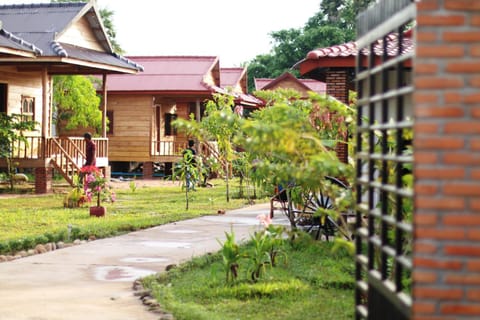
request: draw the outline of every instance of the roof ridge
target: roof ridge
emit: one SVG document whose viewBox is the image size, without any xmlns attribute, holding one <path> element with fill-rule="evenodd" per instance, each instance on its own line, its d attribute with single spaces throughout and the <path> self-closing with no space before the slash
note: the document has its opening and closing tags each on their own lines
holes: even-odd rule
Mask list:
<svg viewBox="0 0 480 320">
<path fill-rule="evenodd" d="M 83 7 L 87 4 L 84 2 L 57 2 L 53 3 L 42 3 L 22 4 L 18 4 L 0 5 L 0 8 L 5 9 L 25 9 L 49 7 Z"/>
<path fill-rule="evenodd" d="M 246 68 L 242 67 L 222 67 L 219 69 L 224 70 L 234 70 L 232 69 L 239 70 L 243 70 Z"/>
<path fill-rule="evenodd" d="M 23 39 L 4 29 L 1 29 L 0 32 L 5 35 L 8 39 L 22 46 L 24 46 L 30 49 L 36 53 L 41 55 L 44 52 L 39 48 L 37 47 L 33 44 Z"/>
<path fill-rule="evenodd" d="M 119 54 L 115 52 L 113 52 L 113 55 L 117 58 L 127 63 L 128 64 L 133 65 L 135 67 L 140 71 L 144 71 L 144 67 L 141 65 L 126 57 Z"/>
<path fill-rule="evenodd" d="M 152 56 L 138 55 L 128 55 L 128 58 L 136 59 L 143 58 L 149 58 L 153 59 L 158 58 L 207 58 L 211 59 L 211 58 L 215 59 L 219 57 L 217 56 L 208 56 L 188 55 L 156 55 Z"/>
<path fill-rule="evenodd" d="M 140 76 L 145 77 L 167 77 L 180 76 L 185 77 L 185 76 L 189 77 L 194 76 L 203 76 L 203 73 L 162 73 L 153 73 L 155 74 L 149 73 L 144 73 Z M 141 65 L 138 66 L 142 67 Z"/>
</svg>

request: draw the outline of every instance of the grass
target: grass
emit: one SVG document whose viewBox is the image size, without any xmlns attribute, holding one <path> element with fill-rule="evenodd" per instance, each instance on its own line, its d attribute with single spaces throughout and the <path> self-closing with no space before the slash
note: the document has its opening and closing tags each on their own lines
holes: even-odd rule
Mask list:
<svg viewBox="0 0 480 320">
<path fill-rule="evenodd" d="M 0 211 L 0 254 L 4 254 L 32 248 L 37 244 L 55 241 L 71 241 L 75 239 L 87 239 L 91 236 L 98 238 L 108 237 L 131 231 L 210 214 L 216 214 L 219 209 L 225 210 L 245 206 L 247 201 L 243 199 L 235 199 L 233 196 L 227 204 L 225 193 L 226 188 L 224 182 L 220 180 L 214 180 L 214 188 L 199 188 L 195 191 L 189 193 L 189 210 L 185 209 L 185 193 L 179 185 L 160 187 L 144 187 L 138 188 L 133 192 L 130 188 L 114 190 L 117 194 L 117 201 L 113 203 L 106 203 L 107 215 L 103 218 L 90 217 L 88 206 L 72 209 L 63 207 L 64 193 L 38 196 L 34 195 L 24 195 L 17 197 L 7 197 L 1 198 L 2 207 Z"/>
<path fill-rule="evenodd" d="M 307 319 L 340 320 L 354 319 L 354 264 L 352 256 L 345 251 L 332 252 L 332 243 L 313 241 L 309 236 L 294 242 L 286 242 L 283 249 L 287 256 L 287 263 L 280 263 L 268 269 L 265 275 L 257 282 L 249 281 L 246 272 L 248 268 L 248 260 L 240 261 L 240 279 L 233 283 L 226 283 L 222 258 L 219 254 L 209 255 L 194 259 L 169 272 L 144 278 L 144 286 L 152 290 L 153 294 L 163 308 L 172 313 L 177 320 L 217 320 L 251 319 L 260 320 L 274 319 L 303 320 Z M 251 244 L 243 245 L 243 249 L 248 251 Z"/>
<path fill-rule="evenodd" d="M 232 283 L 226 283 L 225 269 L 220 252 L 196 258 L 168 272 L 145 278 L 144 286 L 150 288 L 162 307 L 173 314 L 177 320 L 187 319 L 192 320 L 274 319 L 303 320 L 308 319 L 341 320 L 352 319 L 354 310 L 354 267 L 353 258 L 344 251 L 332 252 L 332 243 L 313 241 L 310 236 L 304 234 L 293 241 L 285 241 L 281 246 L 287 260 L 279 259 L 276 266 L 267 268 L 265 273 L 256 281 L 252 281 L 248 274 L 251 269 L 248 259 L 239 259 L 239 277 Z M 64 194 L 41 195 L 22 195 L 18 197 L 1 197 L 0 222 L 0 254 L 31 248 L 36 244 L 62 240 L 86 239 L 93 235 L 98 239 L 171 222 L 211 214 L 217 214 L 217 210 L 225 210 L 246 206 L 247 200 L 235 198 L 235 188 L 229 203 L 226 202 L 224 181 L 216 180 L 213 188 L 200 188 L 190 194 L 189 210 L 185 210 L 185 193 L 178 185 L 169 187 L 141 187 L 134 191 L 128 188 L 115 190 L 118 202 L 106 204 L 107 216 L 103 218 L 90 217 L 88 207 L 70 209 L 62 207 Z M 253 244 L 248 242 L 240 247 L 242 252 L 252 252 Z"/>
</svg>

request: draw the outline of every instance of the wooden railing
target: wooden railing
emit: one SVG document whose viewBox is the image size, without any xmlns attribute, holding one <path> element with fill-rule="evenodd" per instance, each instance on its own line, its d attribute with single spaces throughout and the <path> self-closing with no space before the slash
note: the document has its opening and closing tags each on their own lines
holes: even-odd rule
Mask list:
<svg viewBox="0 0 480 320">
<path fill-rule="evenodd" d="M 40 137 L 24 137 L 25 141 L 18 140 L 13 143 L 12 148 L 12 157 L 20 159 L 44 159 L 45 147 L 44 138 Z"/>
<path fill-rule="evenodd" d="M 77 137 L 46 138 L 40 137 L 25 137 L 26 141 L 16 141 L 13 146 L 13 158 L 22 159 L 47 159 L 55 155 L 58 150 L 54 145 L 56 142 L 68 154 L 74 159 L 80 160 L 85 157 L 83 150 L 85 150 L 85 142 L 83 138 Z M 108 139 L 104 138 L 92 138 L 96 145 L 96 154 L 97 158 L 108 158 Z"/>
<path fill-rule="evenodd" d="M 84 152 L 86 145 L 84 138 L 78 137 L 45 138 L 41 137 L 25 137 L 25 141 L 16 141 L 12 147 L 13 152 L 12 157 L 21 163 L 27 160 L 33 160 L 28 163 L 37 163 L 36 166 L 53 165 L 70 184 L 73 184 L 73 176 L 79 173 L 85 158 Z M 104 163 L 108 163 L 108 139 L 104 138 L 92 138 L 96 145 L 96 155 L 97 159 L 102 159 Z"/>
<path fill-rule="evenodd" d="M 182 152 L 186 149 L 188 145 L 187 141 L 152 141 L 152 156 L 182 156 Z M 218 159 L 219 158 L 218 151 L 218 146 L 216 142 L 204 142 L 199 145 L 199 150 L 197 150 L 197 154 L 206 157 L 212 156 Z"/>
<path fill-rule="evenodd" d="M 81 167 L 84 157 L 83 153 L 80 150 L 71 140 L 58 139 L 51 139 L 49 145 L 49 152 L 51 152 L 51 163 L 59 172 L 65 179 L 69 184 L 73 186 L 74 182 L 74 177 L 75 175 L 79 176 L 80 174 Z"/>
<path fill-rule="evenodd" d="M 153 140 L 152 143 L 151 150 L 151 154 L 154 156 L 179 156 L 181 155 L 183 150 L 187 147 L 187 143 L 184 141 L 161 141 Z"/>
</svg>

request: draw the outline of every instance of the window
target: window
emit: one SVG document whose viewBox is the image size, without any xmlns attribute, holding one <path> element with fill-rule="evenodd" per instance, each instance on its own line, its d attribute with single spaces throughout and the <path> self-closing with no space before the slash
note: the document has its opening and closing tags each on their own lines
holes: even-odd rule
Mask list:
<svg viewBox="0 0 480 320">
<path fill-rule="evenodd" d="M 0 112 L 5 113 L 7 112 L 7 84 L 1 83 L 0 84 Z"/>
<path fill-rule="evenodd" d="M 21 101 L 21 111 L 22 119 L 25 121 L 34 121 L 35 119 L 34 115 L 35 107 L 35 98 L 26 96 L 22 96 Z"/>
<path fill-rule="evenodd" d="M 107 134 L 112 135 L 114 134 L 114 112 L 110 110 L 107 110 L 106 114 L 107 120 L 108 129 L 107 130 Z"/>
<path fill-rule="evenodd" d="M 177 114 L 165 113 L 165 136 L 169 136 L 176 135 L 176 129 L 172 126 L 172 122 L 177 118 Z"/>
</svg>

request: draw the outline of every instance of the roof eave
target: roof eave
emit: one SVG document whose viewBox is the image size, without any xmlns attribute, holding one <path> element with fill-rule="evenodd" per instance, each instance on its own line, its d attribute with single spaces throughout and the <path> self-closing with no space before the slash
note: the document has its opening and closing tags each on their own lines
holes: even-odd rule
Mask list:
<svg viewBox="0 0 480 320">
<path fill-rule="evenodd" d="M 110 94 L 120 94 L 124 95 L 128 94 L 137 95 L 143 94 L 162 95 L 172 95 L 193 96 L 203 96 L 207 97 L 211 96 L 212 92 L 208 91 L 182 90 L 115 90 L 109 89 L 108 92 Z"/>
<path fill-rule="evenodd" d="M 0 54 L 5 54 L 20 57 L 31 58 L 35 58 L 36 56 L 32 51 L 28 51 L 10 48 L 8 47 L 0 47 Z"/>
<path fill-rule="evenodd" d="M 66 57 L 68 58 L 63 57 L 65 58 L 61 58 L 61 62 L 72 65 L 91 68 L 100 70 L 99 71 L 99 73 L 105 73 L 105 71 L 109 71 L 112 73 L 114 73 L 135 74 L 139 72 L 139 70 L 132 67 L 133 68 L 128 68 L 117 66 L 99 63 L 87 61 L 71 58 Z"/>
<path fill-rule="evenodd" d="M 301 61 L 295 65 L 299 70 L 299 71 L 302 76 L 316 69 L 323 68 L 355 68 L 356 62 L 356 56 L 349 56 L 347 57 L 324 57 L 316 59 L 305 59 Z"/>
<path fill-rule="evenodd" d="M 37 68 L 41 68 L 43 66 L 47 66 L 52 74 L 75 74 L 80 71 L 79 68 L 83 70 L 82 74 L 103 74 L 107 73 L 116 74 L 135 74 L 139 72 L 137 69 L 110 65 L 76 59 L 65 57 L 37 57 L 32 59 L 16 57 L 14 58 L 0 58 L 0 63 L 5 64 L 18 64 L 22 66 L 21 68 L 25 70 Z M 54 66 L 59 66 L 59 69 L 54 70 Z M 68 71 L 70 66 L 72 71 Z"/>
</svg>

